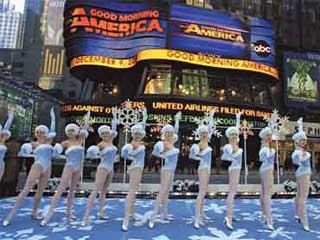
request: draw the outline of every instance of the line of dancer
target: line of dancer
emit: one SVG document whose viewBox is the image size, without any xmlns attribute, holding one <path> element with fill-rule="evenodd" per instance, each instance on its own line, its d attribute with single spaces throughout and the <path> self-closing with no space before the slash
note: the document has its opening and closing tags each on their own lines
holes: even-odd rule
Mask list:
<svg viewBox="0 0 320 240">
<path fill-rule="evenodd" d="M 31 217 L 36 220 L 40 220 L 41 226 L 46 226 L 49 222 L 62 195 L 68 188 L 66 217 L 70 222 L 76 218 L 72 211 L 75 190 L 79 181 L 85 156 L 90 159 L 100 159 L 97 169 L 93 189 L 87 201 L 87 206 L 81 223 L 82 227 L 89 224 L 90 214 L 96 198 L 99 194 L 99 209 L 97 214 L 99 219 L 108 219 L 104 212 L 106 195 L 114 174 L 114 165 L 117 159 L 118 149 L 113 143 L 118 134 L 117 127 L 119 120 L 114 109 L 111 126 L 105 125 L 100 126 L 97 131 L 101 140 L 97 145 L 90 146 L 85 153 L 85 140 L 88 136 L 90 112 L 85 115 L 85 120 L 82 127 L 74 123 L 68 124 L 65 128 L 66 140 L 53 146 L 53 141 L 56 136 L 55 129 L 56 123 L 54 109 L 50 109 L 51 122 L 50 129 L 44 125 L 40 125 L 35 128 L 35 141 L 23 144 L 19 153 L 20 157 L 33 157 L 35 160 L 32 166 L 23 189 L 17 197 L 13 207 L 3 222 L 4 227 L 9 225 L 31 190 L 37 183 L 37 188 L 32 209 Z M 154 201 L 153 211 L 149 217 L 148 225 L 151 229 L 155 227 L 160 209 L 163 220 L 173 221 L 174 217 L 168 213 L 169 194 L 173 184 L 175 170 L 178 162 L 179 150 L 176 146 L 179 132 L 179 123 L 182 115 L 179 111 L 174 117 L 174 125 L 166 124 L 160 129 L 160 140 L 154 146 L 152 155 L 161 159 L 160 183 L 157 197 Z M 189 158 L 198 162 L 199 191 L 195 203 L 194 228 L 198 229 L 204 224 L 203 220 L 209 219 L 204 210 L 205 199 L 209 189 L 210 175 L 213 149 L 209 146 L 213 135 L 218 135 L 214 126 L 214 110 L 207 114 L 207 124 L 200 121 L 194 132 L 199 142 L 192 145 L 190 151 Z M 142 139 L 146 136 L 147 112 L 145 108 L 142 113 L 142 120 L 131 127 L 131 141 L 123 146 L 120 152 L 121 158 L 132 162 L 128 168 L 129 178 L 128 193 L 125 200 L 124 215 L 121 228 L 124 231 L 128 231 L 130 220 L 135 219 L 134 208 L 137 193 L 142 179 L 145 160 L 145 147 Z M 274 179 L 274 167 L 276 156 L 278 136 L 273 123 L 270 118 L 269 125 L 260 131 L 261 145 L 259 153 L 261 188 L 260 200 L 263 220 L 270 231 L 274 230 L 271 208 Z M 309 231 L 306 201 L 309 193 L 311 169 L 310 155 L 307 151 L 307 137 L 303 129 L 303 121 L 301 117 L 298 121 L 298 132 L 293 135 L 295 150 L 292 155 L 292 162 L 296 166 L 297 192 L 295 202 L 296 221 L 302 224 L 304 230 Z M 235 121 L 236 125 L 227 128 L 225 132 L 228 142 L 223 148 L 221 159 L 228 164 L 229 185 L 224 224 L 230 230 L 234 229 L 233 223 L 235 219 L 233 213 L 234 201 L 239 183 L 242 166 L 243 150 L 239 146 L 241 131 L 240 125 L 241 113 L 237 113 Z M 38 213 L 39 205 L 51 174 L 52 158 L 64 158 L 66 161 L 58 188 L 51 200 L 50 208 L 43 216 Z M 13 113 L 9 112 L 7 121 L 3 128 L 0 124 L 0 180 L 4 170 L 5 143 L 11 135 L 9 130 L 13 120 Z"/>
</svg>

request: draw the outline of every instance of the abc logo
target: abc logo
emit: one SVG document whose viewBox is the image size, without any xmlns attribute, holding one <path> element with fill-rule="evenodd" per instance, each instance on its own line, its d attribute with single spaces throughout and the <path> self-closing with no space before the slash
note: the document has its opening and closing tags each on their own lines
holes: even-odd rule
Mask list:
<svg viewBox="0 0 320 240">
<path fill-rule="evenodd" d="M 262 57 L 266 57 L 270 55 L 271 53 L 271 48 L 269 44 L 266 41 L 260 40 L 258 41 L 253 44 L 251 44 L 252 48 L 253 51 L 258 55 Z"/>
</svg>

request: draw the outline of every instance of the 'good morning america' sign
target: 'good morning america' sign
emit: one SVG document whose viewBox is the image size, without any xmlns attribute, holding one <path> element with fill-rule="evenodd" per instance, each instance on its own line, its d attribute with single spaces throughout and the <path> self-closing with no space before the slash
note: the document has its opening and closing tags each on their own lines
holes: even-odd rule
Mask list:
<svg viewBox="0 0 320 240">
<path fill-rule="evenodd" d="M 245 21 L 237 17 L 215 11 L 174 4 L 170 6 L 154 1 L 147 1 L 143 3 L 121 3 L 113 1 L 93 0 L 89 2 L 84 0 L 67 0 L 65 8 L 64 34 L 68 60 L 71 68 L 90 65 L 117 68 L 126 68 L 133 67 L 138 61 L 156 59 L 187 62 L 192 64 L 203 65 L 197 57 L 210 56 L 210 63 L 206 63 L 206 66 L 228 68 L 265 73 L 277 78 L 278 74 L 274 66 L 274 46 L 273 33 L 269 23 L 260 19 L 249 19 Z M 170 58 L 172 50 L 183 56 L 191 53 L 192 59 L 187 61 L 182 58 Z M 238 64 L 221 65 L 220 63 L 234 61 Z"/>
</svg>

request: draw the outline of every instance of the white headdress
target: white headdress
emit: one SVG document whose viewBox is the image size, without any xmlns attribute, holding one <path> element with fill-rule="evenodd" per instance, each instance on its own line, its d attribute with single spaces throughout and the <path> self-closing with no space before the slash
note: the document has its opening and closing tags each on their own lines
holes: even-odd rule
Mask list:
<svg viewBox="0 0 320 240">
<path fill-rule="evenodd" d="M 35 128 L 35 132 L 42 131 L 40 132 L 44 132 L 47 138 L 54 138 L 56 135 L 55 128 L 56 122 L 54 108 L 51 108 L 50 112 L 50 116 L 51 120 L 50 129 L 45 125 L 39 125 Z"/>
<path fill-rule="evenodd" d="M 174 137 L 176 142 L 178 139 L 179 126 L 179 122 L 181 118 L 181 114 L 182 115 L 180 111 L 175 115 L 174 120 L 175 118 L 175 124 L 173 127 L 171 124 L 167 124 L 162 127 L 161 131 L 160 131 L 163 136 L 166 132 L 170 131 L 174 131 Z"/>
<path fill-rule="evenodd" d="M 73 130 L 74 130 L 76 136 L 78 136 L 80 131 L 80 127 L 76 124 L 74 123 L 70 123 L 66 125 L 65 130 L 66 135 L 68 131 Z"/>
<path fill-rule="evenodd" d="M 261 139 L 266 138 L 264 137 L 268 134 L 272 134 L 272 131 L 270 127 L 266 127 L 264 128 L 259 132 L 259 136 Z"/>
<path fill-rule="evenodd" d="M 111 127 L 107 125 L 103 125 L 98 128 L 98 133 L 100 137 L 104 133 L 110 133 L 113 138 L 115 138 L 116 137 L 118 133 L 116 129 L 117 129 L 118 120 L 117 119 L 116 110 L 114 107 L 112 110 L 113 117 L 111 123 Z"/>
<path fill-rule="evenodd" d="M 307 139 L 306 133 L 303 130 L 303 118 L 299 118 L 298 122 L 297 120 L 298 126 L 298 132 L 293 135 L 292 138 L 294 142 L 298 142 L 303 139 Z"/>
<path fill-rule="evenodd" d="M 206 125 L 200 122 L 195 132 L 196 136 L 199 137 L 201 133 L 208 133 L 208 139 L 210 139 L 213 133 L 214 117 L 215 112 L 216 111 L 212 110 L 209 115 L 208 124 L 209 125 Z"/>
<path fill-rule="evenodd" d="M 236 114 L 236 125 L 228 128 L 227 129 L 225 133 L 225 134 L 229 139 L 230 137 L 230 135 L 234 133 L 240 134 L 240 121 L 242 113 L 243 112 L 240 112 Z"/>
<path fill-rule="evenodd" d="M 143 118 L 142 122 L 136 124 L 131 127 L 131 134 L 134 135 L 135 133 L 139 133 L 143 135 L 143 138 L 146 134 L 146 130 L 145 132 L 146 124 L 146 122 L 148 117 L 147 112 L 145 107 L 143 110 Z"/>
</svg>

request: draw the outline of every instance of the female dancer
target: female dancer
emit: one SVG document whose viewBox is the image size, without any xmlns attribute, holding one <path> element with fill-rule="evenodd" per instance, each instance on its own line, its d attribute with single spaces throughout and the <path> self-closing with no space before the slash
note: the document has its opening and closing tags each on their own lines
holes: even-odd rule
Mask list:
<svg viewBox="0 0 320 240">
<path fill-rule="evenodd" d="M 95 200 L 99 192 L 99 210 L 98 215 L 100 219 L 106 219 L 104 212 L 104 206 L 106 197 L 106 193 L 109 186 L 112 181 L 114 173 L 114 162 L 116 157 L 117 149 L 113 144 L 113 140 L 117 135 L 116 126 L 117 128 L 117 121 L 116 116 L 117 115 L 113 114 L 112 124 L 112 128 L 106 125 L 103 125 L 98 128 L 98 133 L 102 141 L 96 146 L 92 146 L 88 148 L 87 153 L 87 158 L 100 158 L 101 160 L 96 173 L 95 182 L 93 190 L 90 195 L 88 199 L 87 206 L 82 222 L 82 226 L 87 225 L 89 216 Z"/>
<path fill-rule="evenodd" d="M 209 185 L 211 167 L 212 149 L 208 143 L 212 137 L 213 129 L 213 123 L 214 111 L 210 111 L 209 124 L 207 125 L 200 124 L 196 130 L 196 135 L 201 141 L 197 144 L 193 144 L 191 148 L 189 158 L 200 161 L 198 169 L 199 181 L 199 191 L 198 196 L 196 200 L 196 206 L 194 226 L 198 230 L 200 226 L 200 216 L 203 212 L 203 208 L 205 196 L 208 190 L 208 183 Z"/>
<path fill-rule="evenodd" d="M 228 169 L 229 177 L 229 191 L 227 201 L 227 215 L 224 220 L 224 222 L 229 230 L 233 230 L 232 222 L 233 220 L 233 206 L 234 198 L 236 194 L 237 188 L 239 181 L 240 173 L 242 165 L 242 156 L 243 150 L 239 146 L 240 122 L 241 112 L 236 115 L 236 126 L 232 126 L 227 129 L 225 134 L 229 140 L 229 144 L 225 145 L 223 149 L 223 154 L 221 158 L 224 161 L 230 161 L 231 163 Z"/>
<path fill-rule="evenodd" d="M 259 170 L 261 181 L 261 192 L 260 199 L 264 218 L 266 222 L 267 228 L 272 231 L 274 230 L 272 221 L 271 208 L 271 201 L 274 175 L 273 174 L 274 170 L 274 166 L 275 152 L 277 136 L 272 135 L 272 131 L 270 127 L 266 127 L 260 131 L 259 136 L 261 139 L 261 148 L 259 152 L 259 158 L 262 163 Z"/>
<path fill-rule="evenodd" d="M 181 112 L 178 112 L 175 116 L 175 126 L 169 125 L 171 124 L 166 124 L 161 130 L 162 140 L 157 142 L 154 147 L 152 154 L 157 157 L 164 159 L 165 162 L 161 170 L 160 188 L 155 203 L 154 209 L 152 214 L 149 220 L 149 228 L 153 228 L 154 226 L 155 219 L 161 205 L 162 205 L 164 217 L 167 217 L 167 205 L 170 189 L 172 185 L 174 177 L 174 171 L 175 171 L 178 159 L 179 149 L 175 148 L 174 143 L 178 140 L 179 122 L 181 118 Z"/>
<path fill-rule="evenodd" d="M 311 154 L 305 150 L 307 150 L 307 138 L 306 134 L 303 130 L 303 120 L 301 117 L 298 121 L 298 133 L 294 134 L 292 138 L 295 146 L 295 150 L 292 155 L 293 164 L 297 166 L 298 168 L 295 173 L 297 181 L 297 192 L 295 200 L 296 208 L 296 219 L 302 222 L 303 228 L 306 231 L 310 231 L 308 222 L 306 201 L 308 197 L 310 185 L 310 177 L 312 172 L 311 167 L 310 160 Z"/>
<path fill-rule="evenodd" d="M 84 146 L 83 148 L 84 141 L 88 134 L 87 128 L 88 128 L 90 116 L 90 111 L 86 114 L 84 126 L 80 129 L 78 125 L 73 123 L 66 125 L 65 132 L 68 139 L 61 144 L 61 145 L 57 143 L 54 148 L 55 148 L 54 156 L 61 154 L 65 148 L 66 162 L 61 178 L 60 183 L 56 192 L 52 198 L 50 207 L 48 212 L 45 217 L 41 223 L 42 226 L 45 226 L 50 220 L 53 214 L 59 200 L 61 196 L 69 185 L 69 190 L 67 198 L 67 219 L 71 220 L 75 218 L 72 213 L 74 194 L 75 190 L 81 174 L 81 164 L 84 157 Z"/>
<path fill-rule="evenodd" d="M 24 187 L 22 191 L 18 196 L 15 203 L 14 207 L 4 221 L 2 225 L 6 226 L 10 224 L 10 222 L 17 212 L 22 204 L 26 196 L 27 196 L 37 182 L 37 191 L 34 197 L 34 202 L 32 210 L 32 218 L 36 220 L 41 220 L 42 217 L 38 215 L 38 208 L 42 198 L 43 192 L 47 185 L 47 183 L 51 173 L 51 164 L 52 158 L 53 148 L 51 144 L 52 140 L 56 135 L 55 130 L 55 118 L 54 109 L 52 108 L 50 112 L 51 118 L 51 124 L 50 131 L 46 125 L 40 125 L 35 128 L 35 133 L 36 141 L 31 143 L 26 143 L 22 145 L 18 156 L 28 157 L 29 156 L 34 156 L 34 162 L 32 166 L 28 176 Z"/>
<path fill-rule="evenodd" d="M 7 140 L 11 137 L 11 133 L 9 130 L 12 124 L 13 118 L 13 112 L 9 111 L 8 118 L 3 128 L 2 127 L 0 124 L 0 182 L 1 180 L 4 172 L 5 166 L 4 159 L 7 149 L 6 145 L 5 144 Z"/>
<path fill-rule="evenodd" d="M 130 216 L 133 216 L 133 211 L 135 200 L 135 195 L 138 190 L 142 177 L 143 167 L 144 169 L 145 151 L 145 147 L 142 143 L 142 139 L 144 138 L 146 134 L 145 130 L 146 126 L 147 116 L 146 110 L 144 110 L 143 115 L 143 119 L 142 123 L 135 124 L 131 129 L 132 140 L 131 143 L 125 145 L 122 149 L 121 153 L 121 157 L 125 159 L 131 160 L 132 162 L 128 170 L 130 178 L 129 191 L 125 203 L 125 215 L 122 226 L 122 231 L 127 231 L 130 218 Z"/>
</svg>

